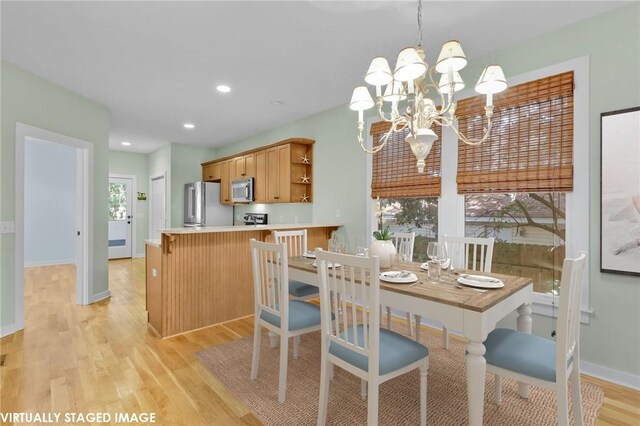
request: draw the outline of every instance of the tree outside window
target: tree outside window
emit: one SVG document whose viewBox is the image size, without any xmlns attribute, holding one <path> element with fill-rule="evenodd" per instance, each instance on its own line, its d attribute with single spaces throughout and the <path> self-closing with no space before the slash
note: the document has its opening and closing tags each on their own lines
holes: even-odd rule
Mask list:
<svg viewBox="0 0 640 426">
<path fill-rule="evenodd" d="M 108 215 L 109 220 L 126 220 L 127 204 L 126 184 L 109 183 Z"/>
</svg>

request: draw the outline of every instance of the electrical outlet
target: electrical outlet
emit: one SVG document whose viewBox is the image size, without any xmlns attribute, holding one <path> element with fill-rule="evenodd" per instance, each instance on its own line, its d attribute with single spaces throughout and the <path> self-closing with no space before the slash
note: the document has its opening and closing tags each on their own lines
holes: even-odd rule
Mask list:
<svg viewBox="0 0 640 426">
<path fill-rule="evenodd" d="M 5 222 L 0 222 L 0 233 L 4 234 L 7 233 L 14 233 L 15 231 L 14 226 L 14 222 L 7 221 Z"/>
<path fill-rule="evenodd" d="M 338 209 L 336 209 L 336 213 L 334 214 L 336 214 L 336 218 L 339 218 L 340 216 L 340 210 Z"/>
<path fill-rule="evenodd" d="M 152 268 L 152 275 L 153 277 L 157 277 L 157 272 L 156 268 Z"/>
</svg>

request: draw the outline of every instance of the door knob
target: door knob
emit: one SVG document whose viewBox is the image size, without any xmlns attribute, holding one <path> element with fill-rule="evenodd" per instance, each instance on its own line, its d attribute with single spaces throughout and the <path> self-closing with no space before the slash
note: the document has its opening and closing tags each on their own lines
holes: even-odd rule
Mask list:
<svg viewBox="0 0 640 426">
<path fill-rule="evenodd" d="M 131 221 L 127 221 L 127 224 L 131 224 Z"/>
</svg>

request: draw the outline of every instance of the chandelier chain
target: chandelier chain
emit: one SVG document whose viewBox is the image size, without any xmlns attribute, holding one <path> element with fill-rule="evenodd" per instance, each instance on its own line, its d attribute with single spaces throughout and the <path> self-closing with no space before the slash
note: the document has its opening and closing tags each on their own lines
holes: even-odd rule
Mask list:
<svg viewBox="0 0 640 426">
<path fill-rule="evenodd" d="M 418 0 L 418 10 L 417 14 L 418 32 L 418 46 L 421 47 L 422 45 L 423 36 L 422 29 L 422 0 Z"/>
</svg>

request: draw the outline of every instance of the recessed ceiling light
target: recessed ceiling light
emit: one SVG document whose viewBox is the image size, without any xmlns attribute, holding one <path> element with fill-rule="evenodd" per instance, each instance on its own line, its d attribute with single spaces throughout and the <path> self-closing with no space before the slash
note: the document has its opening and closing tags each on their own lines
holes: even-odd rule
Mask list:
<svg viewBox="0 0 640 426">
<path fill-rule="evenodd" d="M 285 102 L 280 100 L 272 100 L 270 102 L 272 106 L 281 106 L 285 104 Z"/>
<path fill-rule="evenodd" d="M 127 141 L 123 141 L 122 143 L 121 141 L 121 145 L 126 146 L 130 146 L 131 144 L 131 143 Z"/>
<path fill-rule="evenodd" d="M 232 90 L 231 89 L 229 86 L 225 85 L 218 85 L 216 88 L 216 90 L 222 93 L 228 93 Z"/>
<path fill-rule="evenodd" d="M 184 128 L 191 129 L 195 128 L 195 125 L 191 123 L 186 123 L 182 126 L 184 126 Z"/>
</svg>

